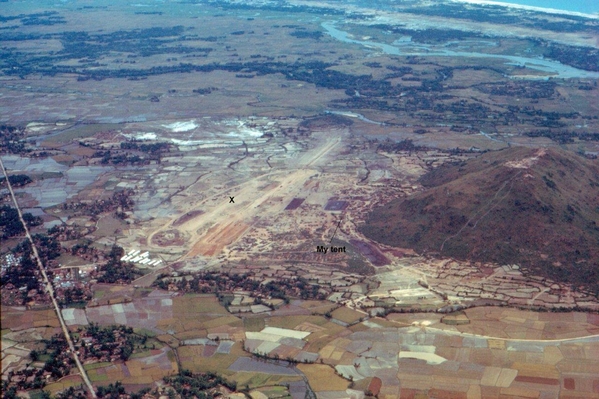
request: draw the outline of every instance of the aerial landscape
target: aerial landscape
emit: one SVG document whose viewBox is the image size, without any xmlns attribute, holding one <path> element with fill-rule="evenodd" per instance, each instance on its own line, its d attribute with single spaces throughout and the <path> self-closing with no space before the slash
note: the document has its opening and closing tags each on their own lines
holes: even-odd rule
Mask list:
<svg viewBox="0 0 599 399">
<path fill-rule="evenodd" d="M 195 0 L 87 1 L 3 0 L 0 7 L 0 231 L 2 398 L 216 398 L 247 399 L 534 398 L 599 398 L 599 7 L 563 6 L 568 2 L 523 0 L 519 5 L 469 0 Z"/>
</svg>

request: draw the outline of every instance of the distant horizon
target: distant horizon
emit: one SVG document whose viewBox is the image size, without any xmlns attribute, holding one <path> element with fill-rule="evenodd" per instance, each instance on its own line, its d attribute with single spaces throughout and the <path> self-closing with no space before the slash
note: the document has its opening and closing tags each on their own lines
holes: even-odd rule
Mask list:
<svg viewBox="0 0 599 399">
<path fill-rule="evenodd" d="M 549 1 L 545 0 L 454 0 L 452 1 L 480 4 L 491 4 L 535 10 L 551 13 L 577 15 L 594 18 L 599 18 L 599 1 L 593 0 L 577 0 L 573 1 L 565 0 L 553 0 Z"/>
</svg>

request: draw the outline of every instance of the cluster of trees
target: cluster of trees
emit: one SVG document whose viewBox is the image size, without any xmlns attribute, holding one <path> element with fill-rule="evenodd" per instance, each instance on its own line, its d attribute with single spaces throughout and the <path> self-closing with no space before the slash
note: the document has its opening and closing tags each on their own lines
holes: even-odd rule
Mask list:
<svg viewBox="0 0 599 399">
<path fill-rule="evenodd" d="M 58 241 L 55 237 L 40 233 L 32 235 L 32 238 L 38 251 L 38 254 L 42 262 L 46 267 L 50 267 L 51 261 L 59 257 L 62 251 L 62 247 Z"/>
<path fill-rule="evenodd" d="M 389 153 L 397 153 L 401 151 L 425 151 L 429 149 L 428 147 L 424 146 L 415 145 L 411 139 L 407 139 L 397 142 L 388 140 L 379 144 L 377 150 Z"/>
<path fill-rule="evenodd" d="M 91 215 L 94 218 L 103 213 L 111 212 L 115 210 L 121 212 L 128 211 L 133 208 L 134 202 L 132 198 L 134 191 L 130 189 L 116 192 L 108 199 L 97 200 L 92 203 L 70 202 L 63 203 L 61 206 L 63 210 L 71 210 L 84 215 L 89 216 Z"/>
<path fill-rule="evenodd" d="M 137 150 L 146 153 L 154 154 L 164 152 L 169 150 L 170 144 L 166 142 L 146 143 L 140 143 L 133 141 L 128 142 L 122 142 L 120 145 L 121 149 L 130 150 Z"/>
<path fill-rule="evenodd" d="M 507 84 L 503 83 L 484 83 L 474 86 L 477 90 L 488 94 L 505 96 L 536 99 L 543 98 L 552 98 L 555 92 L 556 83 L 552 82 L 542 82 L 538 81 L 534 82 L 518 81 L 512 81 Z"/>
<path fill-rule="evenodd" d="M 445 42 L 455 40 L 461 40 L 474 39 L 489 38 L 489 36 L 484 34 L 455 29 L 432 29 L 416 30 L 394 25 L 384 24 L 375 24 L 368 27 L 379 29 L 401 35 L 410 36 L 413 42 L 432 44 Z"/>
<path fill-rule="evenodd" d="M 38 362 L 43 357 L 47 358 L 42 368 L 37 368 L 29 367 L 18 372 L 12 372 L 8 373 L 6 380 L 3 380 L 2 392 L 4 398 L 17 398 L 16 391 L 23 390 L 41 389 L 46 385 L 47 381 L 45 375 L 49 374 L 52 380 L 60 379 L 64 376 L 69 374 L 70 370 L 74 365 L 74 361 L 67 352 L 68 346 L 65 339 L 60 335 L 54 335 L 50 340 L 41 340 L 44 345 L 44 350 L 32 350 L 30 353 L 30 358 L 32 362 Z M 43 392 L 41 398 L 50 398 L 49 393 Z M 66 396 L 57 396 L 58 399 Z M 67 396 L 71 398 L 76 396 Z"/>
<path fill-rule="evenodd" d="M 59 393 L 55 396 L 55 399 L 86 399 L 88 396 L 86 392 L 83 388 L 84 387 L 69 387 L 69 388 Z M 49 393 L 47 397 L 48 399 L 50 398 Z M 41 399 L 45 399 L 43 396 Z"/>
<path fill-rule="evenodd" d="M 313 7 L 302 5 L 293 5 L 285 2 L 277 3 L 250 3 L 232 2 L 221 0 L 211 0 L 207 2 L 213 6 L 218 7 L 224 10 L 260 10 L 277 11 L 289 15 L 297 13 L 309 13 L 321 15 L 346 15 L 345 11 L 339 10 L 334 8 L 322 7 Z M 206 2 L 203 0 L 189 0 L 189 2 L 201 4 Z"/>
<path fill-rule="evenodd" d="M 24 25 L 49 25 L 62 24 L 66 23 L 64 17 L 60 16 L 57 11 L 45 11 L 45 12 L 26 14 L 21 14 L 13 16 L 0 16 L 0 22 L 4 23 L 12 21 L 20 21 Z"/>
<path fill-rule="evenodd" d="M 105 165 L 109 164 L 116 165 L 143 165 L 149 163 L 149 159 L 143 158 L 136 154 L 132 155 L 125 153 L 119 153 L 115 154 L 110 150 L 106 150 L 104 151 L 98 151 L 93 154 L 93 157 L 101 157 L 101 164 Z"/>
<path fill-rule="evenodd" d="M 119 356 L 120 359 L 125 361 L 128 360 L 134 351 L 137 342 L 144 344 L 148 338 L 144 336 L 140 337 L 135 334 L 132 328 L 120 325 L 115 325 L 104 328 L 99 327 L 98 323 L 91 323 L 86 330 L 86 334 L 92 338 L 91 344 L 86 345 L 86 350 L 90 355 L 102 360 L 109 360 L 114 356 Z"/>
<path fill-rule="evenodd" d="M 134 141 L 129 142 L 122 142 L 120 148 L 124 151 L 112 150 L 103 150 L 97 151 L 91 156 L 101 158 L 101 164 L 126 165 L 138 165 L 147 164 L 153 160 L 160 162 L 161 154 L 168 151 L 171 144 L 164 142 L 140 144 Z M 128 151 L 135 151 L 147 154 L 146 156 L 141 156 L 137 153 L 132 153 Z"/>
<path fill-rule="evenodd" d="M 112 247 L 108 257 L 107 263 L 101 266 L 100 271 L 102 274 L 98 278 L 98 282 L 103 283 L 122 283 L 127 284 L 138 277 L 140 277 L 143 273 L 136 269 L 132 263 L 119 260 L 124 254 L 124 249 L 116 245 Z"/>
<path fill-rule="evenodd" d="M 92 156 L 101 158 L 100 162 L 103 164 L 122 165 L 143 165 L 147 164 L 151 161 L 155 161 L 160 162 L 161 154 L 169 151 L 170 145 L 171 144 L 163 142 L 140 144 L 134 141 L 130 142 L 125 142 L 121 143 L 120 148 L 123 151 L 115 150 L 100 150 L 95 152 Z M 160 100 L 155 96 L 150 100 L 155 102 Z M 144 153 L 148 155 L 142 155 L 138 153 Z M 129 151 L 136 151 L 137 153 Z"/>
<path fill-rule="evenodd" d="M 291 36 L 298 38 L 307 38 L 311 39 L 318 40 L 323 36 L 323 33 L 319 31 L 311 31 L 297 30 L 295 31 L 290 33 Z"/>
<path fill-rule="evenodd" d="M 301 360 L 297 360 L 291 356 L 287 356 L 283 359 L 276 353 L 272 356 L 266 353 L 256 351 L 251 354 L 260 360 L 270 361 L 274 360 L 275 362 L 284 361 L 288 362 L 288 367 L 301 363 L 306 364 L 313 364 L 315 361 L 306 359 Z M 325 315 L 326 318 L 330 319 L 330 311 L 328 314 L 329 316 Z"/>
<path fill-rule="evenodd" d="M 63 46 L 61 51 L 42 56 L 35 54 L 25 53 L 10 49 L 3 54 L 3 71 L 14 76 L 25 76 L 39 72 L 52 76 L 58 73 L 76 72 L 81 68 L 95 68 L 106 65 L 99 64 L 98 60 L 115 52 L 128 53 L 132 57 L 145 57 L 162 54 L 190 54 L 195 53 L 205 56 L 214 49 L 207 47 L 193 47 L 180 44 L 180 41 L 193 40 L 183 35 L 185 28 L 181 26 L 173 27 L 155 27 L 144 29 L 137 29 L 93 35 L 82 31 L 77 31 L 43 34 L 12 34 L 7 40 L 16 41 L 38 39 L 49 39 L 60 40 Z M 60 63 L 70 59 L 80 61 L 78 67 L 61 67 Z M 82 76 L 82 80 L 98 76 Z"/>
<path fill-rule="evenodd" d="M 218 88 L 214 87 L 208 87 L 204 88 L 200 88 L 192 90 L 193 93 L 196 93 L 202 95 L 206 95 L 218 90 Z"/>
<path fill-rule="evenodd" d="M 171 284 L 175 285 L 179 291 L 185 292 L 204 293 L 216 293 L 221 301 L 227 297 L 219 293 L 227 292 L 231 292 L 236 289 L 240 289 L 253 292 L 258 297 L 269 297 L 283 299 L 287 304 L 290 297 L 299 297 L 303 299 L 325 299 L 326 295 L 319 291 L 320 287 L 316 284 L 312 284 L 303 278 L 287 279 L 283 278 L 271 281 L 264 285 L 250 274 L 227 274 L 216 272 L 202 272 L 194 275 L 191 281 L 184 279 L 173 280 L 167 275 L 160 276 L 154 283 L 156 287 L 167 290 Z M 228 306 L 228 302 L 223 305 Z"/>
<path fill-rule="evenodd" d="M 18 211 L 8 205 L 2 205 L 0 208 L 0 238 L 5 239 L 23 234 L 24 234 L 25 230 L 18 215 Z M 36 217 L 29 213 L 24 213 L 23 218 L 28 227 L 32 227 L 42 225 L 43 221 L 40 217 Z"/>
<path fill-rule="evenodd" d="M 572 66 L 581 69 L 592 71 L 599 71 L 599 52 L 598 48 L 573 46 L 557 43 L 544 43 L 547 47 L 543 55 L 548 58 L 556 60 L 564 64 Z"/>
<path fill-rule="evenodd" d="M 87 301 L 91 300 L 92 296 L 90 289 L 85 289 L 81 287 L 71 287 L 65 289 L 57 288 L 56 291 L 59 298 L 59 304 L 62 306 L 84 305 Z"/>
<path fill-rule="evenodd" d="M 236 391 L 236 383 L 229 381 L 215 373 L 194 373 L 183 368 L 177 375 L 166 377 L 162 380 L 167 386 L 157 389 L 146 388 L 134 393 L 128 393 L 121 382 L 112 383 L 106 386 L 98 387 L 96 393 L 99 398 L 114 399 L 141 399 L 145 397 L 157 398 L 165 396 L 171 399 L 181 398 L 190 399 L 212 399 L 222 396 L 221 388 L 225 388 L 231 391 Z"/>
<path fill-rule="evenodd" d="M 12 175 L 8 177 L 8 180 L 12 187 L 21 187 L 26 185 L 32 182 L 33 180 L 27 175 L 22 174 L 18 174 L 16 175 Z M 5 184 L 6 178 L 4 177 L 0 177 L 0 187 L 4 186 Z"/>
<path fill-rule="evenodd" d="M 98 397 L 100 398 L 117 399 L 121 399 L 125 398 L 130 399 L 143 399 L 144 395 L 151 391 L 150 387 L 142 389 L 136 393 L 127 393 L 124 387 L 120 381 L 114 382 L 116 383 L 111 383 L 107 386 L 99 386 L 96 392 Z"/>
<path fill-rule="evenodd" d="M 9 125 L 0 125 L 0 152 L 3 152 L 22 155 L 32 151 L 28 148 L 24 140 L 24 132 L 23 128 L 15 126 Z"/>
<path fill-rule="evenodd" d="M 68 346 L 64 336 L 57 334 L 49 340 L 44 340 L 42 341 L 46 347 L 42 355 L 49 355 L 49 359 L 45 363 L 43 370 L 50 372 L 53 378 L 58 379 L 69 374 L 71 368 L 75 366 L 74 360 L 68 352 Z"/>
<path fill-rule="evenodd" d="M 20 244 L 15 247 L 12 251 L 16 259 L 19 259 L 18 264 L 8 268 L 0 281 L 0 287 L 2 287 L 2 292 L 10 295 L 12 302 L 19 305 L 25 304 L 28 299 L 27 295 L 30 290 L 35 289 L 39 289 L 40 283 L 38 279 L 38 268 L 33 256 L 32 250 L 29 241 L 25 240 Z M 17 289 L 23 287 L 27 288 L 19 295 L 9 291 L 6 287 L 12 285 L 13 289 Z"/>
<path fill-rule="evenodd" d="M 165 377 L 164 382 L 172 387 L 182 398 L 207 399 L 211 399 L 218 396 L 217 388 L 223 386 L 232 391 L 237 390 L 237 383 L 229 381 L 215 373 L 194 373 L 183 368 L 178 375 L 171 377 Z"/>
<path fill-rule="evenodd" d="M 63 45 L 63 50 L 56 55 L 70 58 L 96 60 L 112 52 L 119 52 L 128 53 L 144 57 L 160 54 L 171 54 L 175 53 L 184 54 L 198 52 L 210 53 L 212 48 L 199 48 L 180 45 L 174 45 L 186 29 L 182 26 L 173 27 L 154 27 L 142 29 L 124 30 L 103 34 L 90 35 L 86 32 L 66 32 L 59 34 L 56 38 L 60 39 Z"/>
<path fill-rule="evenodd" d="M 561 144 L 565 144 L 574 143 L 576 139 L 584 141 L 599 141 L 599 133 L 594 133 L 581 131 L 555 130 L 546 129 L 542 130 L 537 130 L 525 132 L 524 134 L 529 137 L 544 137 L 549 138 L 554 141 Z"/>
</svg>

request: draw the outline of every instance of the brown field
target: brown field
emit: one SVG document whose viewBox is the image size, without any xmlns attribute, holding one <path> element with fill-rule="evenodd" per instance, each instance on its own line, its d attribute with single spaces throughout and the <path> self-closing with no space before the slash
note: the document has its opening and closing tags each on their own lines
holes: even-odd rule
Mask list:
<svg viewBox="0 0 599 399">
<path fill-rule="evenodd" d="M 204 349 L 199 346 L 183 346 L 177 349 L 181 362 L 181 367 L 196 372 L 203 372 L 212 371 L 223 375 L 230 376 L 234 374 L 228 370 L 229 366 L 235 362 L 240 356 L 248 356 L 248 354 L 244 352 L 241 343 L 235 343 L 231 349 L 231 353 L 227 354 L 217 353 L 210 357 L 201 357 L 199 351 Z"/>
<path fill-rule="evenodd" d="M 548 312 L 533 312 L 514 309 L 494 307 L 477 307 L 463 311 L 470 321 L 470 324 L 454 326 L 458 331 L 500 338 L 543 339 L 552 340 L 572 338 L 599 334 L 599 323 L 593 314 L 588 314 L 575 312 L 559 314 Z M 451 328 L 448 326 L 444 327 L 440 324 L 438 328 Z"/>
<path fill-rule="evenodd" d="M 218 224 L 209 229 L 205 236 L 195 243 L 187 256 L 192 257 L 199 255 L 212 256 L 221 252 L 223 248 L 235 242 L 249 227 L 247 224 L 238 222 L 232 222 L 225 225 Z"/>
<path fill-rule="evenodd" d="M 55 313 L 53 309 L 43 310 L 30 310 L 26 311 L 23 308 L 3 306 L 0 318 L 3 329 L 20 330 L 39 327 L 59 327 L 60 325 Z"/>
<path fill-rule="evenodd" d="M 361 312 L 345 307 L 340 307 L 331 313 L 332 318 L 336 319 L 348 324 L 353 324 L 359 321 L 367 316 L 365 313 Z"/>
<path fill-rule="evenodd" d="M 309 310 L 313 314 L 323 315 L 328 312 L 331 311 L 337 307 L 337 305 L 328 301 L 302 301 L 301 307 Z"/>
<path fill-rule="evenodd" d="M 326 365 L 310 364 L 299 364 L 298 369 L 304 373 L 308 379 L 310 386 L 315 392 L 326 391 L 339 391 L 347 389 L 349 385 L 348 381 L 336 375 L 332 367 Z"/>
</svg>

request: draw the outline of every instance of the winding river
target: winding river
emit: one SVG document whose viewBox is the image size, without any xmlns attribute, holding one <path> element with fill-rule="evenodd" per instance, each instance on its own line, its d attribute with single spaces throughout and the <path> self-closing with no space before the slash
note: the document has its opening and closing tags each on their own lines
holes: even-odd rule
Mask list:
<svg viewBox="0 0 599 399">
<path fill-rule="evenodd" d="M 433 56 L 483 58 L 495 58 L 503 60 L 505 64 L 522 66 L 551 74 L 553 75 L 546 77 L 563 78 L 586 78 L 599 79 L 599 72 L 587 71 L 579 69 L 563 64 L 559 62 L 540 58 L 531 58 L 516 56 L 460 51 L 432 48 L 425 45 L 419 45 L 419 47 L 425 47 L 426 51 L 413 51 L 413 43 L 409 42 L 395 41 L 395 45 L 363 40 L 356 40 L 347 32 L 340 30 L 335 26 L 335 22 L 329 21 L 321 24 L 328 34 L 339 41 L 356 44 L 371 48 L 376 48 L 387 54 L 405 56 Z M 518 78 L 524 78 L 539 79 L 539 76 L 530 76 L 522 75 Z M 402 47 L 406 48 L 410 45 L 410 51 L 402 51 Z"/>
</svg>

